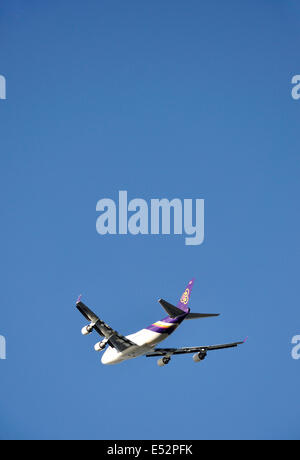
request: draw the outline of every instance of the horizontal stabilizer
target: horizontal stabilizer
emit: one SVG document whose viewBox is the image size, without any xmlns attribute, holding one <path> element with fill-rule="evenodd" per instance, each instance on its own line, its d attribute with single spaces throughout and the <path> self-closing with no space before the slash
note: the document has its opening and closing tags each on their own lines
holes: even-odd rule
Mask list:
<svg viewBox="0 0 300 460">
<path fill-rule="evenodd" d="M 171 304 L 166 301 L 162 299 L 160 299 L 159 302 L 169 316 L 169 317 L 174 318 L 175 318 L 184 314 L 185 312 Z"/>
<path fill-rule="evenodd" d="M 190 320 L 199 318 L 216 317 L 220 315 L 221 314 L 215 314 L 197 313 L 188 313 L 188 314 L 185 318 L 185 320 Z"/>
</svg>

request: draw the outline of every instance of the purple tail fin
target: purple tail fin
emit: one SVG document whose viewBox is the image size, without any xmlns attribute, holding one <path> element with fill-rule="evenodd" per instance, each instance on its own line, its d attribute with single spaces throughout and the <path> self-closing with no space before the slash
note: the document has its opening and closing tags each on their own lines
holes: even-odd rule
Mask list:
<svg viewBox="0 0 300 460">
<path fill-rule="evenodd" d="M 188 313 L 190 309 L 189 309 L 188 305 L 191 293 L 194 283 L 194 279 L 195 281 L 194 277 L 188 284 L 183 294 L 182 295 L 178 304 L 177 307 L 178 308 L 187 313 Z"/>
</svg>

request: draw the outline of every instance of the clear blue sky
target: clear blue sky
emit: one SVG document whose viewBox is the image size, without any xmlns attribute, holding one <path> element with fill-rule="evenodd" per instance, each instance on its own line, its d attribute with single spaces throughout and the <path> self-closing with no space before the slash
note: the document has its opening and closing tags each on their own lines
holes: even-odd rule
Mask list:
<svg viewBox="0 0 300 460">
<path fill-rule="evenodd" d="M 299 382 L 300 361 L 291 360 L 291 337 L 300 333 L 299 310 L 299 130 L 300 102 L 291 99 L 291 78 L 299 72 L 300 5 L 295 1 L 255 0 L 243 1 L 116 0 L 60 1 L 44 2 L 11 0 L 0 8 L 0 73 L 7 79 L 7 101 L 0 100 L 1 202 L 1 291 L 0 334 L 7 338 L 7 361 L 0 361 L 0 438 L 196 439 L 233 438 L 300 438 Z M 175 304 L 190 277 L 196 278 L 191 305 L 194 311 L 223 313 L 219 318 L 185 323 L 166 343 L 170 346 L 207 345 L 249 337 L 248 343 L 238 349 L 212 352 L 205 362 L 195 365 L 189 356 L 178 357 L 161 370 L 154 359 L 143 358 L 106 368 L 92 349 L 97 337 L 82 338 L 79 331 L 86 322 L 73 307 L 78 294 L 114 328 L 127 335 L 164 316 L 157 300 L 160 296 Z M 143 236 L 101 236 L 96 233 L 96 202 L 103 197 L 117 199 L 118 190 L 128 190 L 129 198 L 205 198 L 205 243 L 200 246 L 185 246 L 183 237 Z"/>
</svg>

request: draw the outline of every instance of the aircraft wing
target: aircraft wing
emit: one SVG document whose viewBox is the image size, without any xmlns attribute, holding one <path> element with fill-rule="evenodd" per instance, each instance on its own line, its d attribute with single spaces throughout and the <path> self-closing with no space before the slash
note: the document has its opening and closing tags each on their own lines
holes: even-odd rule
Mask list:
<svg viewBox="0 0 300 460">
<path fill-rule="evenodd" d="M 217 350 L 221 349 L 237 347 L 237 346 L 242 344 L 246 341 L 239 341 L 241 342 L 236 342 L 224 344 L 207 346 L 192 347 L 176 348 L 155 348 L 153 352 L 151 353 L 146 354 L 147 357 L 164 356 L 170 356 L 178 354 L 184 354 L 201 352 L 205 352 L 213 350 Z"/>
<path fill-rule="evenodd" d="M 87 307 L 84 303 L 79 300 L 76 304 L 77 309 L 81 312 L 84 317 L 91 322 L 91 325 L 96 332 L 101 336 L 105 337 L 108 341 L 108 343 L 111 347 L 116 348 L 120 352 L 121 352 L 132 346 L 137 345 L 131 341 L 127 338 L 114 330 L 97 316 L 94 312 Z"/>
</svg>

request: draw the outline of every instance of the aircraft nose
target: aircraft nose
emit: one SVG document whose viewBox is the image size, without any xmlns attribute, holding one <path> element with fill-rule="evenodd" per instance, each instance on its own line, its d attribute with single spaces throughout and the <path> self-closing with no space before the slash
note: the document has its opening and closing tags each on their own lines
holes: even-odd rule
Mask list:
<svg viewBox="0 0 300 460">
<path fill-rule="evenodd" d="M 106 357 L 106 353 L 104 353 L 101 358 L 101 363 L 104 364 L 108 364 L 109 360 L 107 356 Z"/>
<path fill-rule="evenodd" d="M 120 358 L 119 354 L 113 349 L 110 349 L 110 348 L 106 350 L 102 356 L 101 361 L 102 364 L 110 365 L 111 364 L 115 364 L 121 361 Z"/>
<path fill-rule="evenodd" d="M 102 364 L 114 364 L 116 360 L 117 356 L 117 354 L 114 349 L 108 348 L 104 353 L 102 356 L 101 360 Z"/>
</svg>

